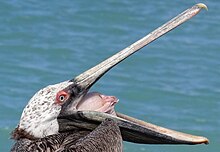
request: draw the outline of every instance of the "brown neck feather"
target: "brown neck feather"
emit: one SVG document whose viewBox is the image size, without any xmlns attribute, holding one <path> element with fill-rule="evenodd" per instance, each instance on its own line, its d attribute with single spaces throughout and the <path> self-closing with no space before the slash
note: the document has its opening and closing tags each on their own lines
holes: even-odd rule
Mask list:
<svg viewBox="0 0 220 152">
<path fill-rule="evenodd" d="M 24 139 L 26 139 L 24 138 L 31 140 L 35 140 L 39 138 L 37 138 L 32 135 L 31 135 L 24 130 L 19 128 L 19 124 L 14 130 L 15 131 L 12 131 L 11 135 L 11 139 L 17 140 Z"/>
</svg>

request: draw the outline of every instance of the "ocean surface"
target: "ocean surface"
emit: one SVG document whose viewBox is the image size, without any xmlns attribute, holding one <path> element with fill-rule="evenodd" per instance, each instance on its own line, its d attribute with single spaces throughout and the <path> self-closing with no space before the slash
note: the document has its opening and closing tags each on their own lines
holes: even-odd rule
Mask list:
<svg viewBox="0 0 220 152">
<path fill-rule="evenodd" d="M 213 152 L 219 151 L 220 147 L 220 23 L 220 1 L 214 0 L 196 0 L 186 1 L 178 0 L 174 1 L 170 0 L 145 1 L 133 0 L 113 0 L 101 1 L 95 0 L 74 1 L 68 0 L 42 1 L 33 0 L 27 1 L 9 0 L 0 2 L 0 129 L 0 152 L 7 152 L 14 142 L 10 138 L 10 133 L 18 124 L 22 110 L 34 93 L 45 86 L 67 80 L 72 78 L 129 45 L 147 34 L 184 10 L 199 2 L 203 2 L 209 7 L 208 11 L 203 11 L 191 20 L 167 34 L 124 61 L 103 76 L 91 90 L 101 92 L 105 94 L 117 96 L 120 100 L 116 106 L 116 110 L 139 119 L 175 130 L 207 137 L 210 141 L 210 145 L 144 145 L 125 142 L 124 147 L 125 152 Z"/>
</svg>

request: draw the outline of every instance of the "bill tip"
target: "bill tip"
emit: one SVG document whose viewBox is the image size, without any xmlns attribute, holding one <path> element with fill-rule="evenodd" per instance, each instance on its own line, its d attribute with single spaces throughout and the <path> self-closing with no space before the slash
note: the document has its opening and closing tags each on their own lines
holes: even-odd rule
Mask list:
<svg viewBox="0 0 220 152">
<path fill-rule="evenodd" d="M 199 7 L 199 8 L 206 9 L 208 12 L 208 7 L 203 3 L 199 3 L 195 5 Z"/>
<path fill-rule="evenodd" d="M 206 145 L 209 144 L 209 140 L 207 139 L 205 142 Z"/>
<path fill-rule="evenodd" d="M 200 144 L 207 144 L 205 145 L 209 144 L 209 140 L 205 137 L 200 137 L 200 141 L 197 142 Z"/>
</svg>

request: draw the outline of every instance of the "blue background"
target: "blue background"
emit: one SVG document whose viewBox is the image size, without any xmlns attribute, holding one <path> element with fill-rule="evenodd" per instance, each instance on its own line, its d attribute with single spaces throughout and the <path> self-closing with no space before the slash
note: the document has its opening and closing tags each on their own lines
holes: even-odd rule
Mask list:
<svg viewBox="0 0 220 152">
<path fill-rule="evenodd" d="M 48 85 L 70 79 L 134 42 L 186 9 L 201 1 L 193 0 L 186 1 L 178 0 L 173 1 L 169 0 L 146 1 L 134 0 L 113 0 L 101 1 L 95 0 L 73 1 L 69 0 L 57 1 L 41 1 L 33 0 L 27 1 L 9 0 L 0 2 L 0 103 L 0 151 L 9 151 L 13 142 L 10 138 L 10 133 L 18 124 L 23 108 L 36 91 Z M 91 89 L 110 95 L 115 95 L 121 100 L 116 106 L 116 110 L 132 116 L 158 125 L 193 134 L 205 136 L 210 139 L 210 144 L 193 146 L 187 145 L 141 145 L 124 142 L 124 151 L 129 152 L 149 151 L 154 152 L 181 152 L 190 151 L 197 152 L 218 151 L 220 140 L 220 111 L 220 45 L 219 41 L 220 33 L 220 1 L 214 0 L 205 0 L 201 2 L 208 4 L 209 11 L 203 11 L 191 20 L 143 49 L 114 68 Z"/>
</svg>

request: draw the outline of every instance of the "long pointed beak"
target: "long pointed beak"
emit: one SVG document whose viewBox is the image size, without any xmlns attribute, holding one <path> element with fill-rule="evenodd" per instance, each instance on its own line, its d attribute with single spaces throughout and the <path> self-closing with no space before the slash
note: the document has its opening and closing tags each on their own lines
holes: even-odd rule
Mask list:
<svg viewBox="0 0 220 152">
<path fill-rule="evenodd" d="M 117 116 L 109 115 L 109 114 L 92 111 L 74 111 L 68 115 L 62 115 L 58 117 L 58 121 L 60 125 L 60 131 L 62 132 L 78 128 L 82 128 L 92 130 L 96 127 L 103 121 L 107 118 L 110 118 L 116 121 L 119 126 L 121 130 L 122 136 L 124 140 L 134 142 L 140 143 L 157 144 L 193 144 L 208 143 L 208 139 L 204 137 L 190 135 L 157 126 L 128 116 L 117 113 Z M 141 39 L 109 58 L 94 67 L 83 73 L 78 76 L 72 80 L 82 91 L 88 91 L 91 86 L 109 70 L 116 65 L 131 55 L 150 43 L 166 33 L 170 31 L 191 18 L 200 12 L 203 8 L 208 9 L 205 5 L 200 3 L 186 10 L 180 14 L 163 25 Z"/>
<path fill-rule="evenodd" d="M 119 127 L 122 135 L 123 140 L 126 141 L 137 143 L 148 144 L 188 144 L 192 145 L 197 144 L 208 144 L 209 142 L 207 138 L 201 136 L 197 136 L 184 133 L 165 128 L 149 123 L 134 118 L 117 112 L 117 116 L 112 115 L 104 113 L 93 111 L 78 111 L 71 114 L 72 115 L 67 115 L 58 117 L 58 123 L 61 124 L 59 130 L 60 132 L 64 132 L 73 130 L 78 129 L 94 130 L 98 125 L 106 119 L 111 119 L 115 121 Z"/>
<path fill-rule="evenodd" d="M 204 8 L 207 9 L 206 5 L 205 5 L 201 3 L 194 5 L 193 7 L 186 10 L 177 16 L 158 28 L 141 39 L 132 44 L 126 48 L 124 49 L 97 65 L 81 74 L 72 80 L 76 84 L 83 90 L 87 90 L 109 70 L 122 61 L 128 57 L 142 48 L 160 37 L 178 26 L 183 23 L 190 19 L 197 14 Z"/>
</svg>

